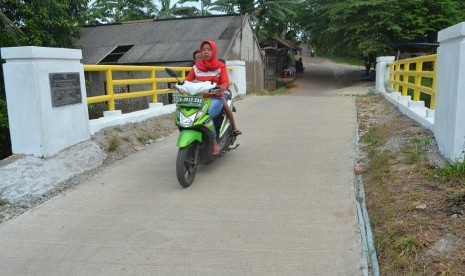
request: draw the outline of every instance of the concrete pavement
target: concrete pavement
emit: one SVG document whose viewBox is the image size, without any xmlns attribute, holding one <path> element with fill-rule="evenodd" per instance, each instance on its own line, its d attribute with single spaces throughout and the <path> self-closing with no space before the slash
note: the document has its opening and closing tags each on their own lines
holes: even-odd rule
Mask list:
<svg viewBox="0 0 465 276">
<path fill-rule="evenodd" d="M 67 192 L 22 215 L 0 225 L 0 275 L 362 275 L 362 249 L 354 198 L 353 165 L 355 148 L 356 114 L 354 97 L 311 97 L 294 95 L 271 97 L 248 97 L 236 103 L 238 111 L 235 118 L 244 134 L 237 139 L 241 146 L 209 166 L 201 167 L 192 186 L 184 190 L 178 183 L 175 175 L 176 147 L 176 135 L 170 136 L 106 169 L 75 189 Z"/>
</svg>

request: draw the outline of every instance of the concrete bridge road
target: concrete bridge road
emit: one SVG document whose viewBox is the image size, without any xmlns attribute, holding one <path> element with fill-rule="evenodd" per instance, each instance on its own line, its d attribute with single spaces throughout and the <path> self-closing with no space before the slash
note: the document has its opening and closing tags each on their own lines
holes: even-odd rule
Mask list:
<svg viewBox="0 0 465 276">
<path fill-rule="evenodd" d="M 244 134 L 237 139 L 241 146 L 209 166 L 201 167 L 192 186 L 184 190 L 178 183 L 175 175 L 176 147 L 176 134 L 168 137 L 104 170 L 76 188 L 52 199 L 40 206 L 0 225 L 0 275 L 262 275 L 362 275 L 362 249 L 355 204 L 353 182 L 353 165 L 355 148 L 356 112 L 353 97 L 304 96 L 301 86 L 298 95 L 267 97 L 251 96 L 237 102 L 237 122 Z"/>
</svg>

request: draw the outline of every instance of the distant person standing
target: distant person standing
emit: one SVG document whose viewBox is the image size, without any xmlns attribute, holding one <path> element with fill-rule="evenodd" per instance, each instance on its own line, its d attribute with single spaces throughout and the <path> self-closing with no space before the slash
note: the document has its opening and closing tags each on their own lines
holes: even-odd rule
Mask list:
<svg viewBox="0 0 465 276">
<path fill-rule="evenodd" d="M 297 73 L 303 73 L 303 72 L 305 68 L 303 66 L 302 58 L 298 58 L 300 59 L 296 61 L 296 69 Z"/>
</svg>

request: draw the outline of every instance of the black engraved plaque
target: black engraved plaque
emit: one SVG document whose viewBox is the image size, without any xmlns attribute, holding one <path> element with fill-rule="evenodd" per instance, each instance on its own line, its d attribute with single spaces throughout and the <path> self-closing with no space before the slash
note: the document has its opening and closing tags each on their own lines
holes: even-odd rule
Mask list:
<svg viewBox="0 0 465 276">
<path fill-rule="evenodd" d="M 80 77 L 79 73 L 49 73 L 49 78 L 50 82 L 51 92 L 52 107 L 60 107 L 73 104 L 82 103 L 82 99 L 80 81 Z"/>
</svg>

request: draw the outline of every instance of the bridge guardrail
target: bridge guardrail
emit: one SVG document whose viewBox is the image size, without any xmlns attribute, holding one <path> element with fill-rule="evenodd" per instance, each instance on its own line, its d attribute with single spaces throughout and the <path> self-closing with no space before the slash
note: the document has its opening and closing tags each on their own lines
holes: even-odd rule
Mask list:
<svg viewBox="0 0 465 276">
<path fill-rule="evenodd" d="M 168 88 L 162 89 L 157 88 L 157 83 L 163 83 L 176 82 L 176 79 L 171 77 L 157 77 L 156 72 L 164 72 L 166 67 L 162 66 L 138 66 L 116 65 L 84 65 L 84 72 L 105 72 L 106 80 L 106 95 L 92 96 L 87 97 L 87 103 L 89 104 L 101 102 L 108 102 L 108 107 L 110 111 L 115 110 L 115 100 L 151 96 L 153 103 L 157 103 L 157 95 L 168 93 L 173 90 Z M 114 93 L 114 85 L 136 85 L 138 84 L 151 84 L 151 90 L 133 91 L 129 93 Z M 132 78 L 120 79 L 114 79 L 113 72 L 118 72 L 116 71 L 123 72 L 135 71 L 142 72 L 150 72 L 150 77 L 136 79 Z M 170 67 L 175 71 L 180 73 L 179 80 L 184 80 L 191 67 Z"/>
<path fill-rule="evenodd" d="M 157 77 L 157 72 L 164 72 L 167 66 L 139 66 L 117 65 L 84 65 L 84 72 L 105 72 L 106 86 L 106 95 L 90 96 L 87 97 L 87 103 L 89 104 L 103 102 L 108 102 L 108 108 L 111 112 L 115 110 L 115 100 L 152 96 L 152 102 L 156 104 L 158 95 L 172 92 L 174 90 L 167 88 L 157 88 L 157 83 L 174 83 L 178 80 L 172 77 Z M 132 91 L 128 93 L 115 93 L 114 86 L 119 85 L 137 85 L 140 84 L 151 84 L 151 90 Z M 150 77 L 146 78 L 125 78 L 115 79 L 112 72 L 131 72 L 150 72 Z M 180 73 L 179 80 L 184 80 L 192 67 L 168 66 L 173 70 Z M 234 82 L 230 82 L 231 86 L 235 86 Z M 232 69 L 228 66 L 228 72 Z"/>
<path fill-rule="evenodd" d="M 434 110 L 436 105 L 436 72 L 437 56 L 436 54 L 430 55 L 394 61 L 390 66 L 390 73 L 388 83 L 394 86 L 393 87 L 394 91 L 402 93 L 402 96 L 411 95 L 413 101 L 417 101 L 424 100 L 426 106 Z"/>
</svg>

